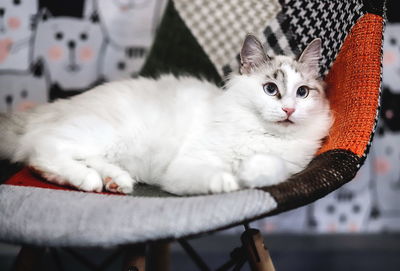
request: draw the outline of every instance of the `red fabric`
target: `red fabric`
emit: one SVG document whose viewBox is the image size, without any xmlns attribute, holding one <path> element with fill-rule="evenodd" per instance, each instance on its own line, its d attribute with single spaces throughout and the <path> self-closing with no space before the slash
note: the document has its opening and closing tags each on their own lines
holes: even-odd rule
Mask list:
<svg viewBox="0 0 400 271">
<path fill-rule="evenodd" d="M 4 184 L 22 186 L 42 188 L 71 191 L 78 191 L 78 190 L 72 187 L 67 186 L 63 186 L 51 183 L 45 180 L 31 170 L 27 167 L 24 168 L 18 172 L 5 182 Z M 123 195 L 121 194 L 114 193 L 108 192 L 102 192 L 101 194 Z"/>
</svg>

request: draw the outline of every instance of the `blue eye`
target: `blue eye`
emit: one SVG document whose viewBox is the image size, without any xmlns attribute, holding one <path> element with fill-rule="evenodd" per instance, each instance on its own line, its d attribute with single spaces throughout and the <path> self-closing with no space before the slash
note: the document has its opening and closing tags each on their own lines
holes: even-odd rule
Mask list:
<svg viewBox="0 0 400 271">
<path fill-rule="evenodd" d="M 263 85 L 263 89 L 265 93 L 271 96 L 274 96 L 278 94 L 279 92 L 277 85 L 273 83 L 267 83 Z"/>
<path fill-rule="evenodd" d="M 296 94 L 297 97 L 302 98 L 306 98 L 308 96 L 309 92 L 309 88 L 305 86 L 302 86 L 298 88 Z"/>
</svg>

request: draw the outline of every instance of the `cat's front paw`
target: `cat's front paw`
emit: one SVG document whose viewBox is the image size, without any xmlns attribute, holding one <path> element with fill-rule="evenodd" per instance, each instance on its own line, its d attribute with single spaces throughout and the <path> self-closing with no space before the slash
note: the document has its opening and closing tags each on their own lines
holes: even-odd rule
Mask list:
<svg viewBox="0 0 400 271">
<path fill-rule="evenodd" d="M 287 178 L 287 169 L 283 160 L 277 156 L 260 154 L 256 154 L 248 159 L 243 161 L 239 169 L 238 175 L 241 187 L 251 187 L 249 188 L 257 187 L 273 185 L 279 183 L 283 181 Z"/>
<path fill-rule="evenodd" d="M 237 178 L 230 173 L 226 172 L 217 172 L 211 177 L 209 187 L 209 191 L 212 193 L 218 193 L 229 192 L 234 191 L 239 189 L 239 184 Z"/>
<path fill-rule="evenodd" d="M 111 177 L 107 176 L 109 177 L 104 178 L 104 182 L 106 190 L 113 192 L 127 194 L 129 194 L 133 192 L 133 188 L 135 181 L 128 175 L 118 175 L 120 176 Z"/>
</svg>

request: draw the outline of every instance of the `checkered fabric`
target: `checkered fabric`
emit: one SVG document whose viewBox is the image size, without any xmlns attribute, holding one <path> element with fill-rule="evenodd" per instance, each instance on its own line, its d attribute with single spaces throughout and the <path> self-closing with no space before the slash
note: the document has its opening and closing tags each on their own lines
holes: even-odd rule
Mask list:
<svg viewBox="0 0 400 271">
<path fill-rule="evenodd" d="M 174 0 L 175 6 L 180 15 L 216 68 L 221 76 L 226 72 L 227 64 L 234 63 L 243 42 L 243 39 L 247 33 L 252 33 L 261 37 L 266 25 L 270 20 L 274 18 L 281 8 L 277 0 L 262 1 L 254 0 L 245 1 L 237 0 L 232 0 L 228 1 L 222 0 Z"/>
<path fill-rule="evenodd" d="M 321 62 L 321 75 L 325 75 L 328 71 L 338 52 L 349 30 L 364 13 L 362 0 L 343 1 L 339 0 L 311 0 L 307 1 L 291 0 L 264 0 L 243 1 L 235 0 L 231 1 L 217 0 L 195 0 L 191 1 L 179 0 L 174 0 L 176 8 L 190 30 L 222 76 L 239 67 L 238 55 L 245 33 L 252 33 L 258 36 L 268 46 L 265 46 L 268 55 L 284 54 L 290 56 L 297 56 L 311 40 L 318 37 L 322 39 L 323 55 Z"/>
</svg>

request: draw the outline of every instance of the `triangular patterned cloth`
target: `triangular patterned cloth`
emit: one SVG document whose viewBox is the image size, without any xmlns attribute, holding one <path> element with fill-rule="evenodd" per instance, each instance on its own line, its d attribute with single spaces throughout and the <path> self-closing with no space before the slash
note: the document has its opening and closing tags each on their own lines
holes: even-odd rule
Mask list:
<svg viewBox="0 0 400 271">
<path fill-rule="evenodd" d="M 221 0 L 174 0 L 176 9 L 186 24 L 214 65 L 221 76 L 227 75 L 233 70 L 237 70 L 239 66 L 238 54 L 246 33 L 252 33 L 258 36 L 266 46 L 266 50 L 269 55 L 285 54 L 291 56 L 297 56 L 312 39 L 319 37 L 323 42 L 323 56 L 321 62 L 321 75 L 325 75 L 329 69 L 339 50 L 349 30 L 364 13 L 362 0 L 350 0 L 346 1 L 338 0 L 311 0 L 307 1 L 289 0 L 257 0 L 247 1 L 233 0 L 229 1 Z"/>
<path fill-rule="evenodd" d="M 203 49 L 217 69 L 220 76 L 230 71 L 227 65 L 236 63 L 236 58 L 241 47 L 246 33 L 252 33 L 261 37 L 266 25 L 281 11 L 281 6 L 277 0 L 262 1 L 254 0 L 249 1 L 235 0 L 226 1 L 224 0 L 174 0 L 175 6 L 178 12 Z"/>
</svg>

